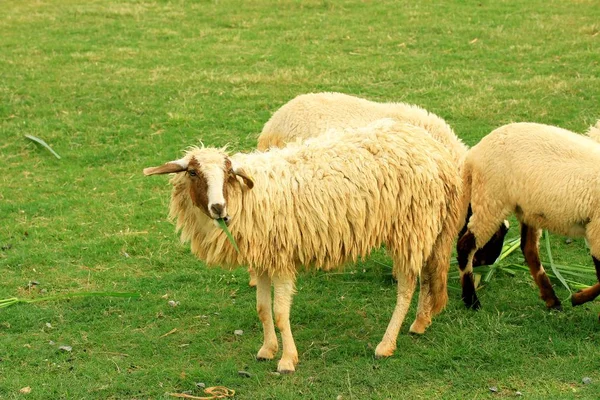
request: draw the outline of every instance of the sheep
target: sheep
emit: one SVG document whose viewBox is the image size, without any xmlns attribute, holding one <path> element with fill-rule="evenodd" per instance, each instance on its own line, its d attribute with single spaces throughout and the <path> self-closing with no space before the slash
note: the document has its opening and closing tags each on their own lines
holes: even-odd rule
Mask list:
<svg viewBox="0 0 600 400">
<path fill-rule="evenodd" d="M 540 261 L 539 252 L 539 239 L 543 229 L 567 236 L 583 236 L 588 240 L 597 275 L 600 282 L 600 168 L 600 145 L 591 138 L 600 138 L 600 121 L 584 136 L 553 126 L 534 123 L 512 123 L 495 129 L 468 152 L 463 169 L 463 183 L 466 196 L 470 196 L 472 211 L 467 230 L 458 241 L 458 256 L 463 296 L 466 306 L 475 309 L 481 307 L 475 291 L 472 276 L 472 260 L 474 251 L 489 239 L 498 223 L 513 212 L 521 223 L 521 250 L 548 309 L 562 309 L 561 301 L 557 297 Z M 572 295 L 572 304 L 577 306 L 593 299 L 600 293 L 600 283 Z"/>
<path fill-rule="evenodd" d="M 415 105 L 400 103 L 378 103 L 346 94 L 325 92 L 299 95 L 276 111 L 265 125 L 258 139 L 257 149 L 266 150 L 272 147 L 281 147 L 290 142 L 317 136 L 331 129 L 358 128 L 381 118 L 392 118 L 401 122 L 406 122 L 423 128 L 429 132 L 431 136 L 445 146 L 451 153 L 458 169 L 462 167 L 468 148 L 456 135 L 452 129 L 442 118 Z M 508 221 L 502 221 L 495 234 L 486 245 L 476 253 L 473 264 L 476 266 L 493 264 L 502 251 L 503 242 L 509 226 Z M 255 280 L 252 271 L 250 270 L 250 285 L 254 286 Z M 466 232 L 466 222 L 460 234 Z"/>
<path fill-rule="evenodd" d="M 274 287 L 274 306 L 275 322 L 282 336 L 283 353 L 278 365 L 278 372 L 293 372 L 298 361 L 298 355 L 290 327 L 289 317 L 296 273 L 303 268 L 330 270 L 368 255 L 371 250 L 383 244 L 394 261 L 394 267 L 399 277 L 397 303 L 386 331 L 375 352 L 378 357 L 391 356 L 395 350 L 397 336 L 411 301 L 417 277 L 420 273 L 420 291 L 416 318 L 410 328 L 410 332 L 422 334 L 430 324 L 432 316 L 441 311 L 447 302 L 447 275 L 453 239 L 459 231 L 459 219 L 464 216 L 461 178 L 448 151 L 421 128 L 388 120 L 369 125 L 358 134 L 354 131 L 329 135 L 265 152 L 228 154 L 225 150 L 210 147 L 190 148 L 181 159 L 143 170 L 145 175 L 176 173 L 171 180 L 173 186 L 170 204 L 170 217 L 174 220 L 184 242 L 191 241 L 191 251 L 209 266 L 216 265 L 229 267 L 252 266 L 257 274 L 257 312 L 263 327 L 264 339 L 256 358 L 260 360 L 272 360 L 279 349 L 271 312 L 271 283 Z M 212 220 L 225 218 L 239 248 L 238 254 Z"/>
</svg>

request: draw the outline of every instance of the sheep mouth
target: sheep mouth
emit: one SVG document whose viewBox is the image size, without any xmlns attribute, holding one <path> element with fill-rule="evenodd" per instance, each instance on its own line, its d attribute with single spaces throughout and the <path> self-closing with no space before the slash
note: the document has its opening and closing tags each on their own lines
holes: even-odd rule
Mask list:
<svg viewBox="0 0 600 400">
<path fill-rule="evenodd" d="M 223 217 L 216 217 L 218 218 L 213 217 L 213 221 L 216 226 L 219 227 L 219 222 L 217 221 L 222 220 L 225 224 L 227 226 L 229 226 L 231 222 L 231 219 L 229 215 L 227 215 Z"/>
</svg>

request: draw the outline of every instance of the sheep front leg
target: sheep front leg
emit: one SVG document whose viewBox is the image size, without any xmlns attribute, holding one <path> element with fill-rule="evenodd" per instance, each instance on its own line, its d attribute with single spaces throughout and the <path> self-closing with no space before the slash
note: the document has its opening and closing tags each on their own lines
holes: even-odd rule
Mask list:
<svg viewBox="0 0 600 400">
<path fill-rule="evenodd" d="M 375 357 L 388 357 L 392 355 L 396 348 L 396 342 L 399 331 L 408 310 L 416 285 L 416 276 L 411 272 L 404 271 L 400 269 L 398 271 L 398 283 L 397 302 L 391 319 L 382 340 L 375 349 Z"/>
<path fill-rule="evenodd" d="M 264 272 L 256 277 L 257 285 L 256 297 L 257 301 L 257 312 L 261 323 L 262 321 L 264 338 L 262 346 L 258 352 L 257 357 L 258 360 L 270 360 L 274 358 L 278 350 L 278 344 L 273 322 L 271 302 L 271 280 L 267 273 Z"/>
<path fill-rule="evenodd" d="M 274 306 L 275 322 L 280 332 L 282 340 L 283 352 L 282 357 L 278 364 L 278 372 L 283 373 L 290 373 L 295 371 L 295 366 L 298 362 L 298 355 L 291 329 L 289 317 L 294 291 L 294 277 L 289 277 L 285 278 L 281 277 L 273 277 L 274 289 Z"/>
</svg>

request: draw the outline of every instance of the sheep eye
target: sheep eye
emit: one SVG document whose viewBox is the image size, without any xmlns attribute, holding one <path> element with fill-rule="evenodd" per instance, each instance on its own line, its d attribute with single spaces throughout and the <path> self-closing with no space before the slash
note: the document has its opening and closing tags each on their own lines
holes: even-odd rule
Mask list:
<svg viewBox="0 0 600 400">
<path fill-rule="evenodd" d="M 198 176 L 197 175 L 196 171 L 192 170 L 188 170 L 188 171 L 189 176 L 196 177 L 194 176 Z"/>
</svg>

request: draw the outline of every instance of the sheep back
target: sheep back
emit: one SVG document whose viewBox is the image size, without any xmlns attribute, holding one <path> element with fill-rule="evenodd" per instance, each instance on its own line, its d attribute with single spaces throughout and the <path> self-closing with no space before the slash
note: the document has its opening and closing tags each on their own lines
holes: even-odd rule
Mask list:
<svg viewBox="0 0 600 400">
<path fill-rule="evenodd" d="M 400 103 L 378 103 L 346 94 L 325 92 L 299 95 L 276 111 L 265 125 L 259 138 L 257 148 L 261 150 L 266 150 L 271 147 L 282 147 L 287 143 L 312 137 L 325 133 L 329 129 L 360 128 L 382 118 L 392 118 L 397 121 L 409 123 L 424 129 L 449 150 L 458 166 L 461 166 L 467 151 L 467 147 L 456 135 L 451 128 L 442 118 L 415 105 Z"/>
</svg>

